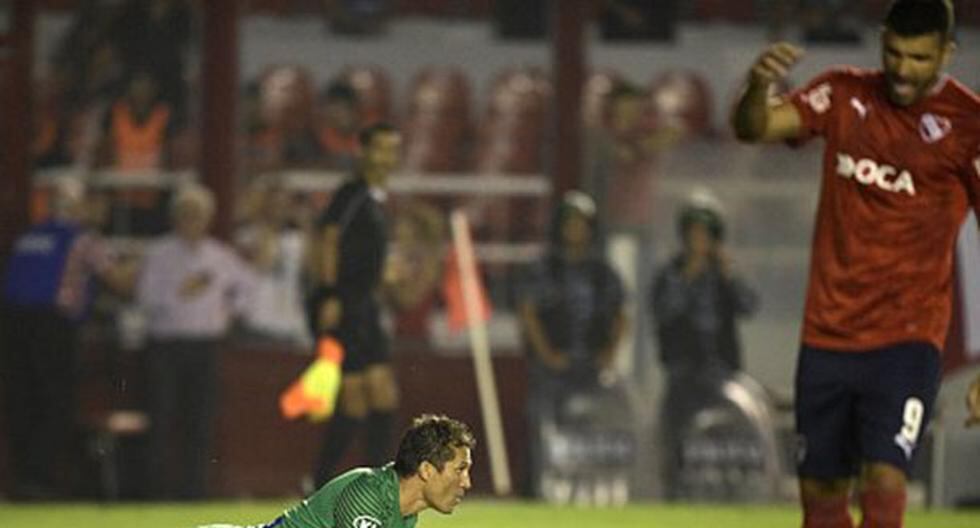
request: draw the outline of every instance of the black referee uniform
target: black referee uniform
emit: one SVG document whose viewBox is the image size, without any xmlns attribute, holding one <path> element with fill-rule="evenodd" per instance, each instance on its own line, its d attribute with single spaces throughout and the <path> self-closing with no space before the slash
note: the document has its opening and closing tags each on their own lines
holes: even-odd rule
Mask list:
<svg viewBox="0 0 980 528">
<path fill-rule="evenodd" d="M 345 351 L 342 368 L 345 373 L 363 371 L 368 365 L 389 361 L 389 344 L 381 326 L 381 311 L 378 294 L 387 248 L 387 227 L 383 207 L 383 192 L 369 187 L 363 178 L 357 178 L 342 186 L 335 194 L 329 206 L 317 223 L 318 231 L 331 224 L 339 226 L 338 269 L 337 281 L 332 289 L 342 305 L 341 321 L 335 332 Z M 317 291 L 309 304 L 309 318 L 316 334 L 315 324 L 320 304 L 326 299 L 321 290 Z"/>
<path fill-rule="evenodd" d="M 341 306 L 341 318 L 337 328 L 330 330 L 344 347 L 342 370 L 345 376 L 359 374 L 372 366 L 386 363 L 390 360 L 389 343 L 381 324 L 381 308 L 378 295 L 387 248 L 387 226 L 383 209 L 384 191 L 373 188 L 360 176 L 339 188 L 326 211 L 317 221 L 318 232 L 334 224 L 339 230 L 336 284 L 316 289 L 308 304 L 308 315 L 315 336 L 324 332 L 318 328 L 319 308 L 329 295 L 338 296 Z M 369 464 L 383 463 L 390 434 L 393 413 L 372 410 L 366 417 L 347 415 L 341 405 L 330 421 L 314 470 L 315 486 L 322 486 L 331 476 L 362 424 L 367 426 L 364 444 Z"/>
</svg>

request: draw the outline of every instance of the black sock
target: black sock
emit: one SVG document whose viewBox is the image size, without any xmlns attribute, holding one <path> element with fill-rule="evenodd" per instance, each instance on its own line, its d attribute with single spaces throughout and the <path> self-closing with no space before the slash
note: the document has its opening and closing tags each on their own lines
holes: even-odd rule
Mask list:
<svg viewBox="0 0 980 528">
<path fill-rule="evenodd" d="M 331 419 L 327 427 L 319 456 L 314 471 L 315 484 L 317 489 L 333 477 L 337 465 L 344 455 L 361 425 L 363 420 L 338 412 Z"/>
<path fill-rule="evenodd" d="M 389 452 L 389 448 L 391 444 L 391 435 L 394 419 L 394 413 L 389 411 L 373 411 L 369 416 L 367 422 L 367 429 L 366 452 L 369 464 L 373 466 L 378 466 L 385 463 L 390 460 L 391 456 Z"/>
</svg>

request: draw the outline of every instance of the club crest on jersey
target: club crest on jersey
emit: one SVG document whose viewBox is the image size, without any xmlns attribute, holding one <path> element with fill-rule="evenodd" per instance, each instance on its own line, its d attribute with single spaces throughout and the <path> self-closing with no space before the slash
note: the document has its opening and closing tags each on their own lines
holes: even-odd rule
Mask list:
<svg viewBox="0 0 980 528">
<path fill-rule="evenodd" d="M 906 170 L 899 171 L 895 167 L 885 164 L 881 164 L 866 158 L 856 160 L 850 155 L 843 153 L 838 153 L 836 171 L 838 175 L 846 179 L 852 179 L 866 186 L 874 185 L 883 190 L 895 193 L 903 192 L 915 197 L 916 191 L 912 175 Z"/>
<path fill-rule="evenodd" d="M 374 517 L 367 515 L 362 515 L 353 519 L 351 524 L 351 528 L 381 528 L 381 522 Z"/>
<path fill-rule="evenodd" d="M 921 116 L 919 127 L 919 133 L 923 140 L 928 143 L 934 143 L 939 141 L 949 134 L 952 128 L 952 124 L 948 118 L 929 113 L 926 113 Z"/>
</svg>

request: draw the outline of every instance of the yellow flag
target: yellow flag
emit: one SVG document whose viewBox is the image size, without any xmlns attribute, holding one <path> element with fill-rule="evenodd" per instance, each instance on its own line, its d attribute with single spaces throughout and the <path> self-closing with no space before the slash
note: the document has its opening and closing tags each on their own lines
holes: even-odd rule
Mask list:
<svg viewBox="0 0 980 528">
<path fill-rule="evenodd" d="M 324 337 L 318 340 L 316 358 L 298 378 L 280 396 L 279 400 L 281 415 L 290 420 L 305 415 L 312 421 L 317 422 L 325 420 L 333 414 L 341 381 L 341 366 L 345 350 L 334 337 Z"/>
</svg>

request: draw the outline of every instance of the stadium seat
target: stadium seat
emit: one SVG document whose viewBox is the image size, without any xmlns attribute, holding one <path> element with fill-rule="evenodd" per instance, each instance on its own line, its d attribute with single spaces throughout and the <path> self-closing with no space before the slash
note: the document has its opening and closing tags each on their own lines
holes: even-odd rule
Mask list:
<svg viewBox="0 0 980 528">
<path fill-rule="evenodd" d="M 365 123 L 384 121 L 392 119 L 391 110 L 391 82 L 387 73 L 381 67 L 364 65 L 347 66 L 330 81 L 342 80 L 350 84 L 357 93 L 361 107 L 362 118 Z"/>
<path fill-rule="evenodd" d="M 453 68 L 427 68 L 416 75 L 409 91 L 407 112 L 402 128 L 405 134 L 405 154 L 404 165 L 406 169 L 424 172 L 444 172 L 461 170 L 465 145 L 470 133 L 470 88 L 468 80 L 460 70 Z"/>
<path fill-rule="evenodd" d="M 592 71 L 585 81 L 582 95 L 583 99 L 583 122 L 586 127 L 598 127 L 603 125 L 605 121 L 607 108 L 607 97 L 617 81 L 623 78 L 619 73 L 608 69 Z"/>
<path fill-rule="evenodd" d="M 670 70 L 657 75 L 650 84 L 650 95 L 658 126 L 667 126 L 679 129 L 685 138 L 693 138 L 712 134 L 712 116 L 713 108 L 712 95 L 709 85 L 699 73 L 689 70 Z"/>
<path fill-rule="evenodd" d="M 552 96 L 551 80 L 539 70 L 528 69 L 505 71 L 493 81 L 488 105 L 479 128 L 475 162 L 476 170 L 483 172 L 527 173 L 538 172 L 541 168 L 542 151 L 547 121 L 547 114 Z"/>
<path fill-rule="evenodd" d="M 315 92 L 312 76 L 306 68 L 293 65 L 272 66 L 261 74 L 259 82 L 259 110 L 262 122 L 267 126 L 274 128 L 299 128 L 311 118 Z"/>
<path fill-rule="evenodd" d="M 271 66 L 259 76 L 257 92 L 257 127 L 249 132 L 248 145 L 248 170 L 257 172 L 278 168 L 283 164 L 306 164 L 317 158 L 315 135 L 315 86 L 310 72 L 305 67 L 290 65 Z"/>
<path fill-rule="evenodd" d="M 502 72 L 492 82 L 488 102 L 477 131 L 477 141 L 472 164 L 478 174 L 512 175 L 537 174 L 543 169 L 543 150 L 552 95 L 551 80 L 539 69 L 515 69 Z M 495 241 L 540 240 L 548 217 L 537 198 L 516 197 L 509 199 L 489 199 L 468 200 L 466 207 L 473 217 L 474 233 Z"/>
</svg>

